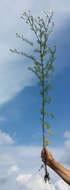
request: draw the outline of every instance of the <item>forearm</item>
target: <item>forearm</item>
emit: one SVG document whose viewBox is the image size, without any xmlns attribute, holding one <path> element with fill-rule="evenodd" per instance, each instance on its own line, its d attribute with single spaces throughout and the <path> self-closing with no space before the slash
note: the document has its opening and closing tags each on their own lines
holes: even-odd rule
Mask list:
<svg viewBox="0 0 70 190">
<path fill-rule="evenodd" d="M 50 162 L 49 167 L 55 171 L 64 181 L 70 185 L 70 171 L 65 168 L 60 164 L 53 159 L 51 163 Z"/>
</svg>

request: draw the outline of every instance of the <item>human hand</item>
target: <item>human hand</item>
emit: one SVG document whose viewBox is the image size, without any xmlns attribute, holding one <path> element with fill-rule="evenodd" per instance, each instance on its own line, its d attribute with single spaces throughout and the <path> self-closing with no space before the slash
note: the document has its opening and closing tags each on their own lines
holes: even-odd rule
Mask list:
<svg viewBox="0 0 70 190">
<path fill-rule="evenodd" d="M 45 148 L 43 148 L 41 154 L 42 161 L 49 166 L 50 166 L 51 163 L 54 159 L 51 153 Z"/>
</svg>

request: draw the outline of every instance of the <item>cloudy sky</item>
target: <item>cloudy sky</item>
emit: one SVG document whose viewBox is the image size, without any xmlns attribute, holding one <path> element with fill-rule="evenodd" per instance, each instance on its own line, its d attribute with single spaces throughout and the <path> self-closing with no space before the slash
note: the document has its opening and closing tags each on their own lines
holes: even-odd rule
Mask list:
<svg viewBox="0 0 70 190">
<path fill-rule="evenodd" d="M 51 178 L 51 185 L 47 184 L 46 187 L 43 182 L 42 173 L 39 173 L 38 170 L 41 164 L 41 160 L 40 156 L 42 144 L 42 135 L 40 119 L 40 90 L 35 76 L 31 72 L 27 70 L 27 66 L 31 63 L 26 59 L 24 57 L 13 54 L 8 50 L 11 48 L 16 48 L 20 50 L 31 51 L 31 49 L 28 49 L 20 40 L 16 39 L 16 32 L 23 33 L 25 37 L 29 37 L 31 39 L 32 36 L 24 24 L 20 17 L 24 10 L 31 10 L 32 14 L 36 16 L 40 15 L 42 10 L 46 9 L 45 10 L 49 12 L 50 8 L 54 8 L 54 19 L 55 25 L 53 34 L 50 41 L 51 45 L 56 44 L 56 54 L 55 67 L 54 80 L 53 82 L 54 88 L 51 93 L 52 97 L 52 102 L 49 108 L 55 115 L 55 119 L 51 121 L 52 132 L 51 143 L 49 149 L 52 153 L 56 160 L 63 164 L 66 168 L 70 169 L 70 119 L 69 115 L 70 111 L 70 63 L 70 51 L 69 53 L 70 41 L 69 35 L 70 33 L 70 1 L 66 1 L 44 0 L 42 1 L 32 0 L 26 1 L 28 0 L 2 0 L 0 7 L 0 184 L 1 190 L 15 189 L 20 190 L 24 189 L 27 190 L 40 189 L 51 190 L 69 190 L 69 186 L 58 176 L 52 171 L 48 168 Z"/>
</svg>

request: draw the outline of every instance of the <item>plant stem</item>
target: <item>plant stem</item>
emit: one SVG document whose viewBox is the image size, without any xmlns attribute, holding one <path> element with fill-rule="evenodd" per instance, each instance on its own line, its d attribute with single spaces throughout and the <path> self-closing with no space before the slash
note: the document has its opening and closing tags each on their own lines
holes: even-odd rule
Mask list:
<svg viewBox="0 0 70 190">
<path fill-rule="evenodd" d="M 45 147 L 44 138 L 44 74 L 43 67 L 43 63 L 42 65 L 42 71 L 43 83 L 43 99 L 42 97 L 43 105 L 43 147 Z M 42 60 L 42 62 L 43 62 L 43 61 Z"/>
<path fill-rule="evenodd" d="M 42 104 L 43 108 L 42 106 L 43 110 L 42 117 L 43 121 L 42 125 L 43 133 L 43 147 L 45 147 L 44 138 L 44 75 L 43 64 L 43 60 L 42 47 L 40 43 L 40 56 L 41 60 L 42 72 L 42 87 L 43 93 L 42 100 Z M 42 42 L 42 38 L 41 29 L 40 27 L 40 42 Z"/>
</svg>

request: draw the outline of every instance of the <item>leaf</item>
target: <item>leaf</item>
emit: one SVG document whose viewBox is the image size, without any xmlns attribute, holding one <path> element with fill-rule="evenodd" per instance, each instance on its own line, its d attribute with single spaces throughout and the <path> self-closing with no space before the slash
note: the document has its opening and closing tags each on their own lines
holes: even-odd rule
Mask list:
<svg viewBox="0 0 70 190">
<path fill-rule="evenodd" d="M 44 91 L 47 92 L 47 91 L 52 89 L 54 87 L 49 83 L 48 82 L 46 88 L 44 88 Z"/>
<path fill-rule="evenodd" d="M 52 70 L 50 71 L 54 72 L 54 68 L 52 64 L 49 64 L 48 69 L 48 71 Z"/>
<path fill-rule="evenodd" d="M 29 70 L 33 72 L 36 72 L 32 69 L 34 68 L 28 67 L 28 71 Z"/>
<path fill-rule="evenodd" d="M 45 130 L 46 129 L 47 129 L 50 136 L 52 135 L 50 127 L 50 125 L 47 121 L 46 124 Z"/>
<path fill-rule="evenodd" d="M 41 44 L 41 42 L 38 38 L 37 43 L 40 44 Z"/>
<path fill-rule="evenodd" d="M 47 49 L 45 49 L 43 55 L 44 56 L 48 53 Z"/>
<path fill-rule="evenodd" d="M 52 136 L 51 129 L 48 129 L 48 132 L 50 136 Z"/>
<path fill-rule="evenodd" d="M 16 32 L 16 37 L 21 39 L 30 45 L 33 46 L 33 42 L 32 42 L 27 39 L 23 37 L 23 33 L 22 35 L 20 35 L 17 33 Z"/>
<path fill-rule="evenodd" d="M 34 71 L 36 71 L 40 73 L 40 66 L 38 65 L 32 67 L 36 70 Z"/>
<path fill-rule="evenodd" d="M 50 143 L 51 144 L 49 140 L 47 138 L 47 145 L 46 143 L 47 147 Z"/>
<path fill-rule="evenodd" d="M 47 121 L 46 123 L 46 127 L 44 128 L 47 128 L 48 131 L 50 129 L 50 125 Z"/>
<path fill-rule="evenodd" d="M 55 54 L 56 50 L 56 45 L 54 45 L 53 49 L 54 47 L 53 54 Z"/>
<path fill-rule="evenodd" d="M 44 93 L 43 90 L 40 90 L 40 94 L 43 96 Z"/>
<path fill-rule="evenodd" d="M 44 140 L 45 146 L 49 146 L 47 145 L 51 144 L 49 140 L 48 141 L 48 137 L 44 136 Z"/>
<path fill-rule="evenodd" d="M 41 47 L 45 46 L 45 41 L 44 41 L 42 42 L 41 43 Z"/>
<path fill-rule="evenodd" d="M 50 98 L 52 97 L 47 97 L 49 98 L 46 98 L 45 102 L 46 100 L 46 103 L 50 104 L 52 99 Z"/>
<path fill-rule="evenodd" d="M 50 35 L 53 31 L 51 28 L 48 32 L 48 35 Z"/>
<path fill-rule="evenodd" d="M 13 53 L 20 54 L 20 52 L 19 52 L 15 49 L 8 49 Z"/>
<path fill-rule="evenodd" d="M 52 22 L 52 27 L 54 27 L 54 22 Z"/>
<path fill-rule="evenodd" d="M 17 32 L 16 34 L 16 38 L 20 38 L 20 36 Z"/>
<path fill-rule="evenodd" d="M 38 73 L 34 68 L 33 66 L 33 68 L 29 67 L 28 66 L 28 70 L 32 71 L 32 73 L 33 71 L 35 75 L 40 79 L 40 75 Z"/>
<path fill-rule="evenodd" d="M 35 57 L 31 56 L 33 55 L 27 55 L 29 54 L 19 51 L 18 52 L 15 48 L 14 50 L 10 49 L 9 50 L 13 53 L 14 53 L 22 55 L 34 61 L 34 63 L 37 63 L 35 62 L 40 63 L 36 61 Z"/>
<path fill-rule="evenodd" d="M 53 120 L 54 118 L 55 117 L 53 113 L 47 112 L 46 113 L 47 118 L 48 116 L 52 116 L 51 117 Z"/>
<path fill-rule="evenodd" d="M 53 118 L 55 117 L 53 113 L 50 113 L 51 118 L 55 119 Z"/>
<path fill-rule="evenodd" d="M 35 59 L 34 64 L 37 65 L 41 66 L 40 62 L 36 60 Z"/>
<path fill-rule="evenodd" d="M 40 53 L 40 50 L 36 49 L 34 49 L 34 52 Z"/>
<path fill-rule="evenodd" d="M 29 55 L 26 53 L 19 51 L 18 52 L 15 48 L 14 50 L 12 49 L 8 49 L 13 53 L 14 53 L 18 54 L 23 55 L 28 58 L 34 60 L 32 61 L 36 61 L 36 60 L 33 56 Z"/>
</svg>

